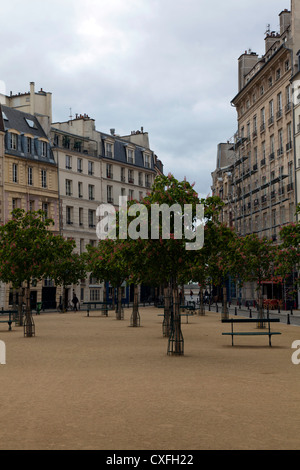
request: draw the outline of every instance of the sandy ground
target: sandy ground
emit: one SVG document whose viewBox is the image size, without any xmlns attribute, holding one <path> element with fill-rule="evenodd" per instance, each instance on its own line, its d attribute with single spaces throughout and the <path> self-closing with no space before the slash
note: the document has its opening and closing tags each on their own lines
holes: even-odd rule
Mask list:
<svg viewBox="0 0 300 470">
<path fill-rule="evenodd" d="M 209 312 L 205 315 L 191 317 L 187 325 L 183 319 L 182 327 L 185 343 L 185 356 L 177 357 L 167 355 L 167 339 L 162 336 L 162 317 L 158 316 L 161 310 L 152 308 L 140 308 L 141 328 L 129 327 L 130 310 L 125 310 L 125 320 L 117 321 L 111 311 L 107 317 L 94 316 L 87 318 L 85 312 L 35 315 L 36 338 L 24 338 L 22 328 L 13 327 L 13 331 L 8 333 L 6 324 L 0 324 L 0 339 L 6 343 L 6 365 L 0 365 L 0 449 L 50 449 L 157 450 L 279 449 L 300 449 L 299 427 L 300 421 L 299 391 L 300 387 L 300 366 L 292 363 L 292 341 L 300 339 L 300 327 L 275 323 L 272 328 L 283 333 L 273 337 L 272 347 L 268 347 L 268 337 L 245 337 L 236 339 L 236 346 L 231 347 L 231 338 L 220 334 L 231 327 L 220 322 L 220 314 Z"/>
</svg>

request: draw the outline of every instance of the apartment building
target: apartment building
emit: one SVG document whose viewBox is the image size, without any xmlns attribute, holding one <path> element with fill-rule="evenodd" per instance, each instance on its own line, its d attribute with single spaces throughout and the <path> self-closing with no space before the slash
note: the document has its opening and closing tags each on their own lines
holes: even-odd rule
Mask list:
<svg viewBox="0 0 300 470">
<path fill-rule="evenodd" d="M 42 209 L 55 220 L 55 229 L 64 236 L 75 240 L 77 252 L 85 252 L 87 244 L 93 245 L 97 243 L 96 227 L 99 220 L 96 214 L 98 206 L 103 203 L 113 204 L 118 209 L 120 196 L 127 196 L 128 200 L 141 200 L 151 188 L 156 174 L 163 174 L 163 164 L 150 148 L 148 133 L 143 130 L 133 131 L 127 136 L 119 136 L 113 128 L 107 134 L 96 129 L 95 121 L 86 114 L 76 114 L 75 118 L 62 122 L 52 123 L 52 94 L 42 89 L 35 91 L 35 82 L 31 82 L 29 92 L 5 95 L 0 94 L 0 103 L 3 109 L 3 117 L 0 121 L 0 188 L 2 196 L 0 200 L 0 218 L 4 223 L 10 216 L 11 210 L 15 207 L 21 207 L 29 210 Z M 99 300 L 103 295 L 103 286 L 89 276 L 77 286 L 69 286 L 67 294 L 71 300 L 73 289 L 81 300 Z M 61 289 L 56 289 L 51 280 L 46 280 L 33 291 L 32 305 L 42 300 L 46 307 L 54 307 L 61 294 Z M 124 289 L 124 295 L 129 296 L 128 289 Z M 5 293 L 6 305 L 9 298 Z"/>
<path fill-rule="evenodd" d="M 261 58 L 253 51 L 247 51 L 238 58 L 238 92 L 231 104 L 236 108 L 238 130 L 227 143 L 219 144 L 216 169 L 212 174 L 212 193 L 221 197 L 225 204 L 221 219 L 230 226 L 233 226 L 240 235 L 256 233 L 261 237 L 265 236 L 277 243 L 279 239 L 279 231 L 282 226 L 295 220 L 295 209 L 297 200 L 295 184 L 295 169 L 297 165 L 295 156 L 294 97 L 293 78 L 298 67 L 297 53 L 300 47 L 300 6 L 296 1 L 292 0 L 291 9 L 282 11 L 279 16 L 280 32 L 267 30 L 265 38 L 265 53 Z M 243 297 L 256 298 L 253 289 Z"/>
<path fill-rule="evenodd" d="M 51 148 L 49 139 L 35 116 L 0 104 L 0 118 L 1 142 L 0 146 L 1 154 L 0 158 L 1 166 L 1 211 L 0 215 L 1 223 L 6 223 L 11 217 L 12 210 L 18 207 L 27 211 L 43 210 L 47 216 L 54 220 L 53 230 L 59 232 L 58 172 Z M 48 290 L 49 285 L 45 281 L 36 285 L 31 294 L 31 302 L 34 307 L 38 301 L 51 299 L 54 304 L 56 300 L 56 292 Z M 0 289 L 0 297 L 3 305 L 9 305 L 9 289 L 3 284 Z"/>
<path fill-rule="evenodd" d="M 118 209 L 120 196 L 127 196 L 128 200 L 141 200 L 150 189 L 157 173 L 156 167 L 162 166 L 155 155 L 149 148 L 149 141 L 148 134 L 141 131 L 132 132 L 129 136 L 122 137 L 117 135 L 112 128 L 109 134 L 98 131 L 95 125 L 95 121 L 86 114 L 77 114 L 75 118 L 64 122 L 53 123 L 51 129 L 51 138 L 54 156 L 59 168 L 59 187 L 61 207 L 60 216 L 60 224 L 61 232 L 66 238 L 74 238 L 78 252 L 84 252 L 87 244 L 95 245 L 98 241 L 96 233 L 96 226 L 99 220 L 97 216 L 97 207 L 101 204 L 112 204 Z M 72 286 L 81 300 L 96 300 L 102 297 L 103 284 L 98 284 L 95 279 L 89 277 L 78 286 Z M 70 286 L 68 296 L 72 295 Z"/>
</svg>

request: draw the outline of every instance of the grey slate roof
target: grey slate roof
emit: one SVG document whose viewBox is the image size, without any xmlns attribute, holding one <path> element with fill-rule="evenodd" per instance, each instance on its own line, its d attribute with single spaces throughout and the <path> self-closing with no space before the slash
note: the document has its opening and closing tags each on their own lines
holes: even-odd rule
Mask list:
<svg viewBox="0 0 300 470">
<path fill-rule="evenodd" d="M 42 137 L 48 139 L 40 124 L 36 117 L 30 114 L 22 112 L 18 110 L 2 105 L 2 110 L 5 114 L 8 120 L 4 120 L 4 124 L 5 130 L 11 129 L 15 129 L 22 133 L 29 133 L 37 137 Z M 27 124 L 26 119 L 28 119 L 34 122 L 35 128 L 32 128 Z"/>
<path fill-rule="evenodd" d="M 41 161 L 45 163 L 50 163 L 56 165 L 53 154 L 51 149 L 49 140 L 38 120 L 36 116 L 2 105 L 1 108 L 1 117 L 6 133 L 5 139 L 6 153 L 18 156 Z M 21 134 L 18 138 L 17 148 L 12 149 L 9 145 L 9 129 L 15 129 Z M 41 142 L 38 140 L 42 138 L 48 140 L 46 156 L 41 156 Z M 27 139 L 26 134 L 32 135 L 34 143 L 33 143 L 31 152 L 29 154 L 26 143 Z"/>
<path fill-rule="evenodd" d="M 130 142 L 123 140 L 123 141 L 118 138 L 114 138 L 114 160 L 125 164 L 127 161 L 126 146 Z M 145 149 L 134 144 L 135 150 L 135 163 L 130 165 L 142 168 L 145 168 L 144 163 L 143 152 Z M 102 154 L 105 159 L 105 134 L 102 134 Z M 154 170 L 154 164 L 153 153 L 154 152 L 150 151 L 151 155 L 151 168 L 146 168 L 149 170 Z M 111 161 L 111 157 L 107 159 Z"/>
</svg>

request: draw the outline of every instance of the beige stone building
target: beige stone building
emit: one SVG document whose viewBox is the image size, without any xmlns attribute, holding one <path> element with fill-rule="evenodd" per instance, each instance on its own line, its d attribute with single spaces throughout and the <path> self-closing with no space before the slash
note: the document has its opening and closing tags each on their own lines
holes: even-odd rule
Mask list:
<svg viewBox="0 0 300 470">
<path fill-rule="evenodd" d="M 300 6 L 297 1 L 291 0 L 291 11 L 283 10 L 279 15 L 280 32 L 267 31 L 265 38 L 265 54 L 261 57 L 248 50 L 238 58 L 238 92 L 231 102 L 236 107 L 238 128 L 233 138 L 228 143 L 219 145 L 216 169 L 212 174 L 213 183 L 212 192 L 222 198 L 225 204 L 222 216 L 223 221 L 234 228 L 242 235 L 256 233 L 261 237 L 265 236 L 279 243 L 279 231 L 282 226 L 295 220 L 296 195 L 295 184 L 295 170 L 297 166 L 294 139 L 295 133 L 292 78 L 298 68 L 297 52 L 300 48 Z M 254 289 L 242 294 L 243 298 L 255 298 Z M 266 285 L 265 294 L 272 295 L 270 289 Z"/>
<path fill-rule="evenodd" d="M 30 91 L 16 94 L 0 95 L 0 102 L 3 112 L 0 121 L 0 218 L 4 223 L 10 216 L 11 210 L 15 207 L 21 207 L 28 210 L 43 209 L 55 222 L 55 229 L 64 236 L 75 240 L 77 252 L 85 252 L 87 244 L 94 244 L 98 242 L 96 227 L 98 222 L 97 209 L 100 204 L 112 204 L 118 209 L 120 196 L 127 196 L 129 200 L 133 199 L 140 200 L 151 188 L 156 174 L 164 173 L 162 163 L 150 148 L 148 133 L 143 130 L 133 131 L 128 136 L 119 136 L 113 128 L 107 134 L 96 129 L 95 120 L 84 114 L 63 122 L 52 123 L 52 94 L 43 90 L 35 91 L 35 82 L 30 82 Z M 74 290 L 81 301 L 98 300 L 103 299 L 103 286 L 89 276 L 77 286 L 68 286 L 68 298 L 70 301 Z M 61 288 L 57 289 L 51 280 L 45 280 L 33 289 L 32 305 L 42 300 L 46 308 L 54 308 L 61 295 Z M 1 305 L 7 306 L 9 301 L 9 290 L 3 285 L 0 295 Z M 124 296 L 128 296 L 128 291 L 124 288 Z"/>
<path fill-rule="evenodd" d="M 19 208 L 28 211 L 43 210 L 47 216 L 53 219 L 55 223 L 51 230 L 59 232 L 59 208 L 58 185 L 58 173 L 49 140 L 36 116 L 1 104 L 0 108 L 1 134 L 0 155 L 1 169 L 1 193 L 0 197 L 1 203 L 1 223 L 6 223 L 11 217 L 12 209 Z M 56 291 L 46 280 L 34 286 L 31 293 L 31 304 L 34 309 L 38 301 L 50 301 L 54 306 L 56 302 Z M 8 308 L 10 290 L 8 286 L 2 285 L 0 289 L 0 304 Z"/>
<path fill-rule="evenodd" d="M 97 216 L 97 209 L 100 204 L 112 204 L 118 209 L 120 196 L 127 196 L 128 200 L 135 199 L 140 200 L 150 190 L 157 172 L 163 167 L 153 152 L 149 148 L 149 141 L 148 134 L 141 131 L 133 132 L 128 136 L 122 137 L 117 135 L 113 129 L 107 134 L 96 130 L 95 121 L 85 114 L 81 114 L 65 122 L 53 123 L 51 129 L 51 138 L 54 156 L 59 168 L 59 189 L 61 206 L 60 217 L 60 224 L 61 232 L 64 236 L 75 240 L 78 252 L 84 252 L 87 244 L 95 245 L 98 241 L 96 227 L 99 220 Z M 73 289 L 81 301 L 99 300 L 103 298 L 103 284 L 97 284 L 96 280 L 89 277 L 78 286 L 70 286 L 68 294 L 70 299 Z"/>
</svg>

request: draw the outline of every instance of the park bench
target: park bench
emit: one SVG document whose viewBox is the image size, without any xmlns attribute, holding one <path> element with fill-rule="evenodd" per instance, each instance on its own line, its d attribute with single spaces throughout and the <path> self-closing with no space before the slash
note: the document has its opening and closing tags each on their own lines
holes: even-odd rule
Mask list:
<svg viewBox="0 0 300 470">
<path fill-rule="evenodd" d="M 83 302 L 83 305 L 88 307 L 86 308 L 87 312 L 87 317 L 89 317 L 89 315 L 90 311 L 94 311 L 99 310 L 102 312 L 102 315 L 107 317 L 108 315 L 108 308 L 109 302 Z"/>
<path fill-rule="evenodd" d="M 8 323 L 9 327 L 9 331 L 11 331 L 11 326 L 14 320 L 15 322 L 16 320 L 16 316 L 18 313 L 18 311 L 12 310 L 0 310 L 0 323 Z M 4 319 L 2 318 L 5 316 L 7 316 L 8 314 L 8 318 Z"/>
<path fill-rule="evenodd" d="M 280 322 L 280 318 L 272 319 L 268 318 L 259 318 L 253 319 L 255 318 L 232 319 L 222 319 L 222 323 L 231 323 L 231 332 L 223 332 L 222 335 L 231 335 L 232 339 L 232 346 L 234 345 L 233 338 L 235 336 L 269 336 L 269 346 L 272 346 L 271 339 L 272 335 L 279 335 L 282 333 L 278 332 L 271 331 L 270 323 L 275 322 Z M 233 325 L 238 323 L 242 324 L 247 323 L 256 323 L 258 324 L 267 323 L 268 327 L 267 331 L 248 331 L 238 332 L 233 330 Z"/>
</svg>

